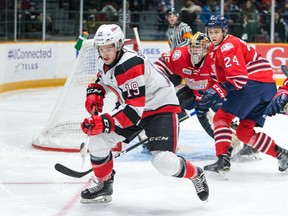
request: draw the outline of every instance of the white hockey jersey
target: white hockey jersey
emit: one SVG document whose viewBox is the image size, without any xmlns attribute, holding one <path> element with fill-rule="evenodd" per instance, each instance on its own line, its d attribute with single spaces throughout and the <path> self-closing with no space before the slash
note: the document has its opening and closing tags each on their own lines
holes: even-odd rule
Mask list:
<svg viewBox="0 0 288 216">
<path fill-rule="evenodd" d="M 138 124 L 141 119 L 158 113 L 169 112 L 180 112 L 179 102 L 175 92 L 174 86 L 164 74 L 156 69 L 152 62 L 146 57 L 136 53 L 136 52 L 127 48 L 123 48 L 115 63 L 109 66 L 105 65 L 101 58 L 98 59 L 97 64 L 99 78 L 97 83 L 103 86 L 106 91 L 106 93 L 111 92 L 115 93 L 118 99 L 120 106 L 111 113 L 109 113 L 115 121 L 115 124 L 123 128 Z"/>
</svg>

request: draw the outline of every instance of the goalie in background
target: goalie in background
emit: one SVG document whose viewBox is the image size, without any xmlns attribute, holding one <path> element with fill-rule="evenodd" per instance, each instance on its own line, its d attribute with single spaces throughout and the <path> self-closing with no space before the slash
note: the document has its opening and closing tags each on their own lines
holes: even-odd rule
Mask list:
<svg viewBox="0 0 288 216">
<path fill-rule="evenodd" d="M 222 16 L 216 16 L 212 15 L 206 27 L 208 36 L 213 44 L 213 54 L 215 58 L 215 73 L 218 82 L 204 92 L 201 101 L 199 102 L 198 109 L 208 109 L 221 100 L 223 101 L 221 108 L 215 114 L 213 118 L 214 128 L 214 138 L 216 150 L 216 155 L 218 159 L 215 163 L 205 166 L 204 170 L 216 174 L 221 173 L 225 173 L 230 170 L 230 165 L 229 150 L 232 140 L 232 132 L 230 126 L 232 121 L 236 116 L 241 120 L 236 130 L 236 134 L 238 139 L 263 153 L 271 156 L 277 159 L 279 164 L 278 168 L 280 172 L 287 170 L 288 166 L 288 151 L 276 144 L 274 140 L 265 133 L 261 132 L 255 132 L 255 127 L 263 127 L 266 117 L 266 109 L 275 94 L 277 90 L 275 81 L 273 78 L 273 71 L 270 64 L 267 60 L 257 53 L 255 49 L 245 42 L 234 36 L 228 34 L 228 22 L 226 18 Z"/>
<path fill-rule="evenodd" d="M 112 200 L 113 188 L 113 184 L 115 173 L 113 166 L 113 157 L 111 151 L 115 144 L 119 142 L 129 143 L 144 129 L 149 139 L 148 146 L 152 153 L 151 160 L 153 166 L 163 175 L 189 179 L 193 183 L 199 198 L 203 201 L 208 199 L 209 193 L 207 182 L 202 169 L 194 165 L 186 159 L 175 154 L 178 140 L 178 122 L 177 113 L 181 111 L 173 84 L 163 74 L 156 70 L 155 66 L 144 56 L 130 49 L 123 47 L 124 43 L 124 34 L 120 27 L 114 24 L 108 25 L 101 25 L 98 29 L 94 37 L 94 45 L 100 57 L 95 61 L 98 71 L 97 80 L 88 86 L 85 108 L 91 115 L 96 107 L 97 114 L 84 119 L 81 125 L 83 132 L 91 136 L 89 146 L 90 158 L 94 173 L 98 182 L 96 186 L 84 190 L 81 194 L 81 203 L 95 203 L 108 202 Z M 109 93 L 115 93 L 118 98 L 119 106 L 111 112 L 100 114 L 102 112 L 105 96 Z"/>
</svg>

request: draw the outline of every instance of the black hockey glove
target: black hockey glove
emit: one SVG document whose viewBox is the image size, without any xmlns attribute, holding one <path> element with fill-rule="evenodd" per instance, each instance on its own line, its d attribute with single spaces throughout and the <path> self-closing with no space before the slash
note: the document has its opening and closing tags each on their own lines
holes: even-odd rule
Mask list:
<svg viewBox="0 0 288 216">
<path fill-rule="evenodd" d="M 282 91 L 279 91 L 273 98 L 269 104 L 266 109 L 266 114 L 269 116 L 273 116 L 282 111 L 283 111 L 284 106 L 288 103 L 288 97 L 286 93 Z"/>
<path fill-rule="evenodd" d="M 215 107 L 226 95 L 228 90 L 225 86 L 218 83 L 216 83 L 210 88 L 203 92 L 204 91 L 199 91 L 200 94 L 202 94 L 202 98 L 200 102 L 199 101 L 198 106 L 197 108 L 200 113 L 204 111 L 202 110 L 206 110 L 212 107 Z"/>
</svg>

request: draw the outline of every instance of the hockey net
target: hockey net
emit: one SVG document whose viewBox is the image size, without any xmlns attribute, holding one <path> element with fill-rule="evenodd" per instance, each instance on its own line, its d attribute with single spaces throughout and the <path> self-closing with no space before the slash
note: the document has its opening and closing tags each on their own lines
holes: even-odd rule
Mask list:
<svg viewBox="0 0 288 216">
<path fill-rule="evenodd" d="M 57 101 L 55 106 L 45 127 L 40 133 L 32 142 L 32 146 L 39 149 L 52 151 L 75 152 L 79 152 L 79 148 L 81 143 L 86 141 L 87 135 L 82 132 L 80 125 L 84 118 L 90 115 L 85 109 L 86 89 L 88 85 L 96 80 L 96 72 L 97 70 L 95 62 L 97 58 L 97 53 L 93 45 L 93 39 L 84 41 L 80 52 L 76 60 L 76 63 L 72 72 L 67 79 L 61 94 Z M 115 107 L 116 97 L 110 94 L 105 98 L 104 107 L 104 111 L 109 111 Z M 125 46 L 128 46 L 138 52 L 138 46 L 135 38 L 130 40 L 125 40 Z"/>
</svg>

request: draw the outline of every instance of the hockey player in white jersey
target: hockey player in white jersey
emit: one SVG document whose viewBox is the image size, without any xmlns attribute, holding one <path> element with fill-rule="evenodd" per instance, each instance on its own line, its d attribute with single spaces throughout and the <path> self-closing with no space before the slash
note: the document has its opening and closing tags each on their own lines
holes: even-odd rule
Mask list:
<svg viewBox="0 0 288 216">
<path fill-rule="evenodd" d="M 98 29 L 94 37 L 94 42 L 95 48 L 99 53 L 99 59 L 96 60 L 98 71 L 98 79 L 87 87 L 87 96 L 85 106 L 87 110 L 92 116 L 84 119 L 81 125 L 83 132 L 91 136 L 89 146 L 90 158 L 95 176 L 98 181 L 97 185 L 91 188 L 86 189 L 81 194 L 81 203 L 91 203 L 108 202 L 112 200 L 111 196 L 113 192 L 113 184 L 115 172 L 113 168 L 113 157 L 111 151 L 116 142 L 121 142 L 128 143 L 132 140 L 144 129 L 149 141 L 148 145 L 152 155 L 151 161 L 153 166 L 163 175 L 189 179 L 193 182 L 198 196 L 203 201 L 208 199 L 209 191 L 206 179 L 201 168 L 194 165 L 186 159 L 175 154 L 178 138 L 178 122 L 177 113 L 181 111 L 178 100 L 175 93 L 174 87 L 167 77 L 157 70 L 151 62 L 144 56 L 138 54 L 134 51 L 123 47 L 124 39 L 124 35 L 120 27 L 114 24 L 108 25 L 101 25 Z M 108 113 L 101 114 L 105 96 L 110 92 L 116 93 L 120 105 Z M 93 114 L 95 108 L 96 114 Z"/>
</svg>

